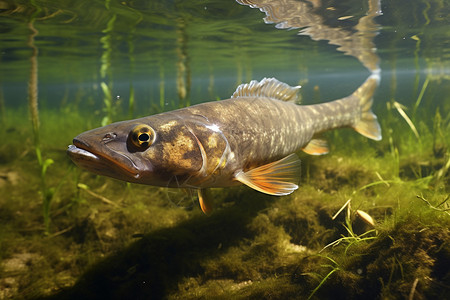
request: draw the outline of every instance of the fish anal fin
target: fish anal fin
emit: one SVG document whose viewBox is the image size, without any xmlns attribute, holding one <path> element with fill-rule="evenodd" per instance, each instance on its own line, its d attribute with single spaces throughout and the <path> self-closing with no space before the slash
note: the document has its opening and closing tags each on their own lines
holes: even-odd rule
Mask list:
<svg viewBox="0 0 450 300">
<path fill-rule="evenodd" d="M 249 83 L 239 85 L 234 93 L 233 92 L 232 98 L 247 97 L 266 97 L 274 99 L 283 101 L 287 101 L 297 103 L 299 102 L 298 92 L 301 86 L 297 86 L 293 87 L 274 78 L 263 78 L 260 82 L 253 80 Z"/>
<path fill-rule="evenodd" d="M 371 112 L 372 111 L 368 111 L 363 113 L 362 113 L 360 121 L 353 127 L 357 132 L 366 137 L 374 140 L 378 141 L 382 139 L 381 130 L 379 123 L 378 123 L 376 115 Z"/>
<path fill-rule="evenodd" d="M 241 171 L 236 174 L 235 179 L 248 186 L 254 189 L 267 194 L 279 196 L 290 194 L 299 187 L 295 182 L 298 182 L 298 178 L 300 177 L 300 160 L 296 154 L 292 154 L 282 159 L 259 167 L 258 167 L 245 172 Z"/>
<path fill-rule="evenodd" d="M 209 194 L 206 189 L 198 189 L 198 195 L 200 207 L 202 210 L 206 215 L 210 215 L 212 213 L 213 209 L 213 202 Z"/>
<path fill-rule="evenodd" d="M 328 153 L 329 151 L 328 145 L 326 140 L 315 138 L 314 138 L 301 150 L 305 152 L 306 153 L 312 155 L 323 155 Z"/>
</svg>

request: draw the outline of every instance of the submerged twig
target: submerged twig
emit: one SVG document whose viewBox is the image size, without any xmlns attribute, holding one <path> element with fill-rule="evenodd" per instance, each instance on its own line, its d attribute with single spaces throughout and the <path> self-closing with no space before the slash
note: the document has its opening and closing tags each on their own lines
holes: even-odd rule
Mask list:
<svg viewBox="0 0 450 300">
<path fill-rule="evenodd" d="M 74 225 L 72 225 L 64 229 L 54 233 L 48 236 L 48 238 L 51 238 L 49 239 L 56 237 L 65 233 L 71 230 L 76 226 Z"/>
<path fill-rule="evenodd" d="M 100 195 L 92 191 L 90 191 L 88 186 L 84 184 L 79 183 L 77 186 L 78 188 L 82 189 L 88 193 L 90 195 L 108 204 L 112 205 L 116 207 L 120 207 L 121 206 L 116 203 L 103 196 Z"/>
<path fill-rule="evenodd" d="M 447 202 L 449 200 L 450 196 L 449 194 L 446 198 L 445 198 L 443 202 L 436 206 L 434 206 L 427 200 L 422 196 L 420 195 L 416 195 L 417 198 L 422 200 L 423 201 L 432 209 L 438 211 L 443 212 L 449 215 L 450 215 L 449 211 L 450 209 L 450 208 L 439 208 L 439 206 L 441 206 Z"/>
</svg>

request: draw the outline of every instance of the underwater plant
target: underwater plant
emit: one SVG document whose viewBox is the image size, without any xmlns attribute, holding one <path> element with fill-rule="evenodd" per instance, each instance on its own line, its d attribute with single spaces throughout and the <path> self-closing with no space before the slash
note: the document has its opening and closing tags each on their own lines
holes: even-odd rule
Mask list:
<svg viewBox="0 0 450 300">
<path fill-rule="evenodd" d="M 136 28 L 139 23 L 144 19 L 142 13 L 135 9 L 128 7 L 129 10 L 133 13 L 134 17 L 137 17 L 135 22 L 130 25 L 129 33 L 127 41 L 128 47 L 128 53 L 130 64 L 130 86 L 128 106 L 128 117 L 132 119 L 135 107 L 135 96 L 133 82 L 133 76 L 135 69 L 135 48 L 134 41 L 136 32 Z"/>
<path fill-rule="evenodd" d="M 113 118 L 115 114 L 115 107 L 113 101 L 112 94 L 111 65 L 112 44 L 111 46 L 112 35 L 111 32 L 113 31 L 114 25 L 116 18 L 116 14 L 113 14 L 109 21 L 108 21 L 106 29 L 103 30 L 104 36 L 100 38 L 100 43 L 102 44 L 103 52 L 101 58 L 101 64 L 100 73 L 102 81 L 101 86 L 103 93 L 103 99 L 104 109 L 105 115 L 101 122 L 102 126 L 104 126 L 112 122 Z M 109 78 L 109 82 L 105 81 Z"/>
<path fill-rule="evenodd" d="M 162 60 L 160 60 L 159 63 L 159 104 L 161 111 L 164 111 L 165 103 L 165 81 L 164 77 L 165 77 L 164 65 Z"/>
<path fill-rule="evenodd" d="M 4 96 L 2 87 L 0 85 L 0 116 L 1 122 L 0 120 L 0 125 L 4 126 L 6 119 L 6 113 L 4 100 Z"/>
<path fill-rule="evenodd" d="M 190 100 L 191 78 L 190 60 L 188 52 L 188 36 L 186 26 L 187 28 L 187 21 L 180 17 L 177 21 L 177 48 L 176 48 L 178 60 L 177 63 L 177 80 L 176 78 L 177 91 L 179 99 L 179 108 L 190 106 Z"/>
<path fill-rule="evenodd" d="M 50 204 L 54 194 L 55 189 L 47 185 L 46 176 L 48 167 L 54 163 L 53 159 L 48 158 L 44 160 L 42 156 L 41 144 L 39 131 L 40 123 L 39 119 L 38 100 L 38 49 L 34 42 L 35 38 L 38 34 L 37 30 L 34 26 L 34 16 L 31 21 L 28 22 L 28 27 L 31 32 L 28 39 L 28 45 L 32 50 L 32 54 L 30 58 L 30 75 L 28 89 L 28 97 L 30 117 L 31 118 L 34 141 L 35 152 L 40 169 L 40 191 L 43 198 L 43 208 L 44 230 L 45 234 L 49 234 L 50 218 L 49 212 L 50 210 Z M 39 13 L 39 9 L 36 10 L 35 15 Z"/>
</svg>

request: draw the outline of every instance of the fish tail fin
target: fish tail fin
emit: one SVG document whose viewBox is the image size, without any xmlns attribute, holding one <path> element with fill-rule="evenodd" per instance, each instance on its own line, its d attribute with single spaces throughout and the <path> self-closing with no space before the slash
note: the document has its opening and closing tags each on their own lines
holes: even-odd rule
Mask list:
<svg viewBox="0 0 450 300">
<path fill-rule="evenodd" d="M 360 118 L 353 127 L 357 132 L 368 138 L 378 141 L 382 139 L 381 129 L 379 124 L 377 120 L 377 116 L 373 113 L 371 109 L 373 101 L 373 95 L 378 85 L 380 80 L 380 75 L 377 73 L 374 73 L 352 94 L 360 100 L 359 104 L 360 104 L 361 113 Z"/>
</svg>

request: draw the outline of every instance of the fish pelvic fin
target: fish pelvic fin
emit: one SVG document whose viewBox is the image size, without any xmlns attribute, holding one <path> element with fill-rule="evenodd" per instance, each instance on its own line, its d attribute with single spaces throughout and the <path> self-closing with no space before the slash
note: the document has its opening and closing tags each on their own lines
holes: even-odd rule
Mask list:
<svg viewBox="0 0 450 300">
<path fill-rule="evenodd" d="M 302 86 L 297 86 L 293 87 L 274 78 L 263 78 L 260 82 L 253 80 L 249 83 L 239 85 L 236 90 L 230 98 L 249 97 L 266 97 L 278 100 L 299 103 L 298 91 Z"/>
<path fill-rule="evenodd" d="M 209 194 L 206 189 L 198 189 L 198 197 L 201 210 L 207 215 L 209 215 L 212 213 L 213 209 L 213 202 Z"/>
<path fill-rule="evenodd" d="M 316 138 L 314 138 L 301 150 L 310 155 L 323 155 L 328 153 L 329 151 L 328 145 L 327 141 L 322 139 Z"/>
<path fill-rule="evenodd" d="M 299 187 L 295 182 L 297 182 L 300 175 L 300 160 L 296 154 L 291 154 L 280 160 L 255 168 L 245 172 L 241 171 L 236 174 L 235 179 L 248 186 L 256 190 L 267 194 L 279 196 L 290 194 Z"/>
<path fill-rule="evenodd" d="M 381 129 L 379 124 L 377 120 L 377 116 L 373 113 L 371 109 L 373 101 L 373 95 L 379 83 L 380 79 L 379 74 L 375 73 L 370 76 L 352 95 L 356 97 L 360 100 L 361 115 L 359 120 L 353 127 L 357 132 L 368 138 L 378 141 L 382 139 Z"/>
</svg>

